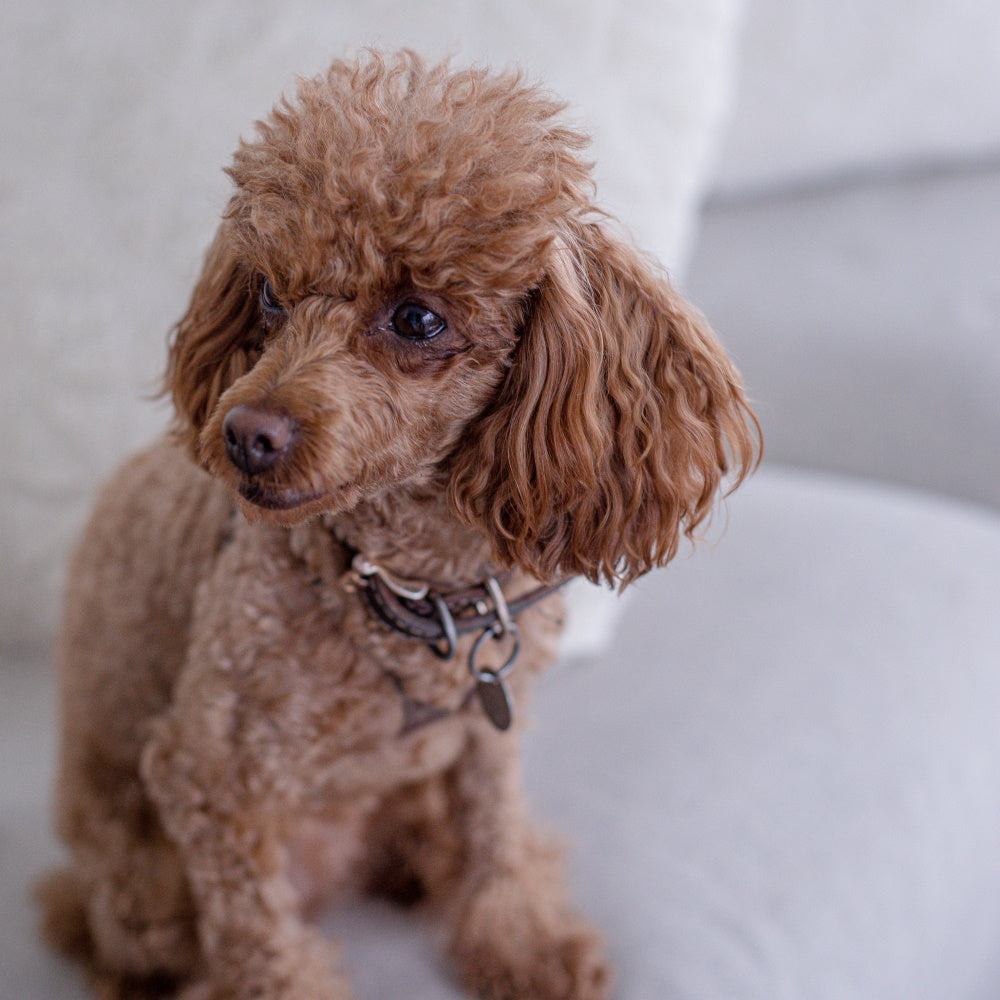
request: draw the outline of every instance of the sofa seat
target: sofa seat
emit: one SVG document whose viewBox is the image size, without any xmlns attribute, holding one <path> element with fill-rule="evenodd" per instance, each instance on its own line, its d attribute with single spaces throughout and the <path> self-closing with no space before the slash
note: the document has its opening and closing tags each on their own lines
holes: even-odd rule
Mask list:
<svg viewBox="0 0 1000 1000">
<path fill-rule="evenodd" d="M 897 1000 L 994 998 L 1000 963 L 1000 517 L 979 508 L 845 478 L 767 466 L 725 504 L 708 540 L 636 586 L 605 654 L 563 662 L 543 680 L 532 710 L 525 772 L 535 812 L 572 842 L 571 874 L 580 903 L 609 934 L 621 1000 Z M 82 1000 L 86 994 L 75 970 L 50 956 L 36 939 L 26 888 L 58 851 L 48 832 L 46 815 L 54 752 L 54 685 L 49 667 L 37 657 L 0 673 L 0 1000 Z M 345 956 L 362 999 L 446 1000 L 460 995 L 448 984 L 431 924 L 388 907 L 360 902 L 324 918 L 331 932 L 348 940 Z"/>
</svg>

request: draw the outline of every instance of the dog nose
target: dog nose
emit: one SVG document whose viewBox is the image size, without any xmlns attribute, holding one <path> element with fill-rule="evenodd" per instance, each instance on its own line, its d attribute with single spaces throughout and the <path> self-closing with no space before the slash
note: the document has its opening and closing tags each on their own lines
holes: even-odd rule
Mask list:
<svg viewBox="0 0 1000 1000">
<path fill-rule="evenodd" d="M 228 412 L 223 422 L 223 431 L 227 454 L 235 466 L 248 476 L 259 475 L 287 457 L 294 445 L 296 436 L 296 426 L 292 418 L 282 413 L 238 404 Z"/>
</svg>

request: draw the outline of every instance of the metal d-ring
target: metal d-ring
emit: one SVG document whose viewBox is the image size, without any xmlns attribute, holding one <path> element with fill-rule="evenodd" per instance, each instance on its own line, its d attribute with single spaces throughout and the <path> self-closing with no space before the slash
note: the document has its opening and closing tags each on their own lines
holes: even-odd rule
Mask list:
<svg viewBox="0 0 1000 1000">
<path fill-rule="evenodd" d="M 457 643 L 457 630 L 454 618 L 443 597 L 435 592 L 431 592 L 427 595 L 435 607 L 438 620 L 444 634 L 440 639 L 429 643 L 429 647 L 433 653 L 441 659 L 446 660 L 451 659 L 455 654 Z M 443 639 L 443 648 L 440 644 Z"/>
<path fill-rule="evenodd" d="M 516 626 L 511 620 L 506 626 L 500 620 L 483 631 L 477 638 L 474 643 L 469 656 L 469 671 L 472 677 L 478 682 L 494 683 L 508 674 L 512 668 L 520 651 L 520 637 Z M 505 635 L 513 638 L 513 646 L 510 654 L 502 666 L 498 668 L 479 668 L 476 664 L 476 660 L 484 641 L 489 637 L 499 642 Z"/>
</svg>

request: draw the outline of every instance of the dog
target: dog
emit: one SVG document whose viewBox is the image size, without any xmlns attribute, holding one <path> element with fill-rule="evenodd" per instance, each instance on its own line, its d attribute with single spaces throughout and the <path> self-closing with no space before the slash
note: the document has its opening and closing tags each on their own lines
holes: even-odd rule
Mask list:
<svg viewBox="0 0 1000 1000">
<path fill-rule="evenodd" d="M 99 997 L 201 1000 L 330 1000 L 352 996 L 332 950 L 308 918 L 331 894 L 351 888 L 430 907 L 444 920 L 457 978 L 474 995 L 495 1000 L 598 1000 L 611 982 L 600 937 L 568 902 L 558 849 L 531 828 L 519 788 L 517 743 L 532 680 L 554 659 L 563 611 L 558 585 L 575 575 L 621 587 L 669 560 L 710 513 L 722 483 L 739 484 L 758 459 L 759 431 L 736 372 L 702 318 L 596 209 L 584 136 L 561 121 L 563 105 L 520 75 L 426 63 L 414 54 L 366 52 L 300 84 L 240 146 L 228 171 L 235 186 L 186 312 L 172 332 L 165 383 L 177 410 L 171 433 L 126 463 L 103 490 L 71 564 L 59 654 L 62 732 L 56 826 L 72 857 L 40 887 L 48 938 L 85 964 Z"/>
</svg>

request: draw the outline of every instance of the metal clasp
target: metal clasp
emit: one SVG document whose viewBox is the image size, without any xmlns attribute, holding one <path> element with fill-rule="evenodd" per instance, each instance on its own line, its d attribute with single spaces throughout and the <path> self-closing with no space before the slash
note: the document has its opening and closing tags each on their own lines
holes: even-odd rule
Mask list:
<svg viewBox="0 0 1000 1000">
<path fill-rule="evenodd" d="M 362 553 L 357 553 L 352 560 L 351 569 L 360 584 L 372 577 L 378 577 L 392 593 L 402 598 L 413 601 L 419 601 L 424 599 L 428 596 L 430 589 L 428 583 L 407 580 L 396 576 L 368 559 Z"/>
</svg>

